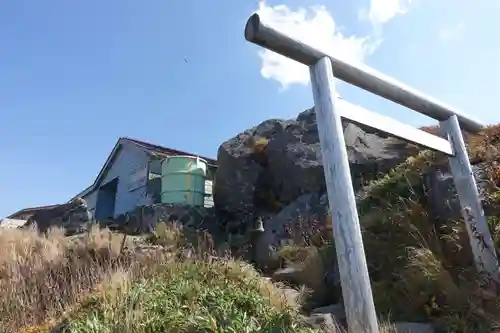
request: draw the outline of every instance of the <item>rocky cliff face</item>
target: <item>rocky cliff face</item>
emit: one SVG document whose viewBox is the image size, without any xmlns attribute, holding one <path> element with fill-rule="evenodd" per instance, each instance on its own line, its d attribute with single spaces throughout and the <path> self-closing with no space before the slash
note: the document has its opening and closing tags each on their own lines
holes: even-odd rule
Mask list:
<svg viewBox="0 0 500 333">
<path fill-rule="evenodd" d="M 247 130 L 228 140 L 221 145 L 218 152 L 218 166 L 214 196 L 217 210 L 235 218 L 248 218 L 248 214 L 274 212 L 297 199 L 300 195 L 310 193 L 320 193 L 325 191 L 325 183 L 322 165 L 322 159 L 314 109 L 303 111 L 295 120 L 267 120 L 257 126 Z M 378 173 L 384 173 L 401 162 L 407 157 L 415 152 L 407 149 L 407 145 L 399 140 L 383 137 L 365 130 L 353 124 L 345 123 L 344 132 L 355 190 L 359 189 L 363 183 L 376 177 Z M 267 143 L 261 147 L 256 147 L 255 141 L 266 139 Z"/>
<path fill-rule="evenodd" d="M 288 225 L 300 219 L 304 220 L 303 229 L 310 229 L 310 224 L 324 221 L 328 205 L 322 162 L 322 158 L 314 109 L 308 109 L 298 115 L 295 120 L 270 119 L 241 133 L 221 144 L 217 154 L 218 166 L 214 191 L 215 206 L 218 214 L 224 221 L 223 226 L 228 233 L 235 234 L 244 233 L 253 228 L 257 221 L 263 221 L 265 232 L 259 239 L 257 248 L 258 256 L 262 259 L 269 255 L 268 248 L 278 248 L 283 241 L 290 238 Z M 384 137 L 350 123 L 345 122 L 344 127 L 344 134 L 347 147 L 354 189 L 358 190 L 367 182 L 386 172 L 416 152 L 409 149 L 407 144 L 397 139 Z"/>
</svg>

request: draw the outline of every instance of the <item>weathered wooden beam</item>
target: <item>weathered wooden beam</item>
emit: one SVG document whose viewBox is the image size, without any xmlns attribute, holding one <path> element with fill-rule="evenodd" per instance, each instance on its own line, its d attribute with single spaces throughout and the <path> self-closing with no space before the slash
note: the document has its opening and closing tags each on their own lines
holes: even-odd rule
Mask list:
<svg viewBox="0 0 500 333">
<path fill-rule="evenodd" d="M 310 67 L 311 80 L 325 177 L 332 218 L 332 225 L 340 275 L 344 302 L 350 332 L 378 333 L 378 325 L 368 272 L 359 220 L 357 212 L 355 196 L 352 184 L 349 163 L 340 114 L 337 107 L 338 101 L 335 97 L 334 79 L 331 62 L 328 57 L 323 57 L 314 65 Z"/>
<path fill-rule="evenodd" d="M 276 30 L 263 22 L 258 14 L 253 14 L 248 20 L 245 27 L 245 36 L 246 40 L 270 50 L 308 66 L 314 65 L 320 59 L 326 56 L 331 59 L 335 77 L 406 107 L 440 121 L 446 120 L 451 116 L 456 115 L 463 129 L 470 132 L 478 132 L 483 128 L 483 124 L 478 120 L 455 109 L 402 83 L 367 66 L 350 64 L 325 53 L 292 38 Z"/>
<path fill-rule="evenodd" d="M 441 152 L 449 156 L 453 155 L 453 151 L 449 141 L 437 136 L 405 124 L 391 118 L 378 114 L 346 101 L 342 99 L 337 99 L 338 110 L 340 116 L 357 124 L 367 126 L 381 132 L 416 144 L 432 150 Z"/>
<path fill-rule="evenodd" d="M 447 137 L 452 146 L 455 155 L 449 158 L 449 163 L 459 198 L 460 203 L 465 224 L 477 269 L 481 273 L 485 273 L 489 277 L 500 283 L 500 268 L 491 234 L 488 226 L 487 219 L 484 213 L 477 186 L 469 159 L 464 141 L 458 120 L 456 116 L 452 116 L 448 120 L 440 122 L 440 128 L 443 134 Z"/>
</svg>

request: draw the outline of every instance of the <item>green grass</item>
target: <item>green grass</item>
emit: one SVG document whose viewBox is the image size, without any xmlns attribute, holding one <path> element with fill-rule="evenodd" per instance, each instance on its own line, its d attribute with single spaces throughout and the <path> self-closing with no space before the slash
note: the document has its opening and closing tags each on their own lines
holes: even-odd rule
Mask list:
<svg viewBox="0 0 500 333">
<path fill-rule="evenodd" d="M 277 298 L 277 289 L 264 292 L 263 285 L 256 274 L 246 270 L 238 262 L 214 263 L 194 260 L 186 262 L 174 262 L 158 264 L 145 275 L 130 283 L 127 287 L 119 289 L 119 293 L 108 291 L 100 296 L 93 296 L 66 327 L 65 332 L 97 333 L 126 332 L 147 332 L 151 333 L 170 332 L 215 332 L 219 333 L 262 332 L 290 332 L 305 333 L 314 331 L 306 327 L 298 320 L 296 310 L 293 306 L 287 305 L 285 300 Z"/>
<path fill-rule="evenodd" d="M 176 228 L 161 226 L 148 241 L 163 245 L 168 251 L 156 251 L 140 257 L 132 251 L 121 252 L 122 235 L 95 228 L 88 234 L 74 239 L 64 238 L 62 230 L 52 230 L 46 237 L 31 230 L 0 231 L 0 321 L 0 332 L 47 333 L 57 324 L 62 324 L 64 332 L 128 333 L 269 332 L 275 333 L 298 332 L 317 332 L 303 325 L 298 302 L 285 297 L 282 287 L 263 278 L 248 264 L 229 258 L 214 262 L 206 254 L 214 254 L 213 242 L 207 235 L 187 234 Z M 447 221 L 444 227 L 438 228 L 427 212 L 426 196 L 422 186 L 422 175 L 431 167 L 443 163 L 443 156 L 424 151 L 405 162 L 380 179 L 372 182 L 359 203 L 360 220 L 377 312 L 383 319 L 430 322 L 441 332 L 486 333 L 492 326 L 500 324 L 500 298 L 495 290 L 499 285 L 479 286 L 462 220 Z M 293 245 L 281 249 L 278 260 L 303 265 L 304 271 L 298 277 L 307 305 L 320 306 L 342 301 L 340 291 L 325 282 L 324 277 L 335 261 L 335 252 L 329 239 L 306 246 Z M 483 202 L 489 209 L 488 221 L 498 252 L 500 244 L 500 126 L 493 126 L 478 135 L 467 137 L 471 158 L 488 163 L 488 194 Z M 181 255 L 182 249 L 197 244 L 194 256 L 190 258 Z"/>
<path fill-rule="evenodd" d="M 66 239 L 61 230 L 51 230 L 48 235 L 40 235 L 34 230 L 0 230 L 0 239 L 4 245 L 0 262 L 0 332 L 47 333 L 56 327 L 62 332 L 82 333 L 89 332 L 102 333 L 209 332 L 220 333 L 239 332 L 312 333 L 317 331 L 307 328 L 300 316 L 297 300 L 286 297 L 283 287 L 261 277 L 251 265 L 228 257 L 215 259 L 209 255 L 206 244 L 200 243 L 195 247 L 186 243 L 196 235 L 186 235 L 173 225 L 159 230 L 151 240 L 164 246 L 158 250 L 151 250 L 142 255 L 130 251 L 140 244 L 140 239 L 126 241 L 128 249 L 120 253 L 123 236 L 104 229 L 93 228 L 89 234 Z M 193 254 L 187 258 L 183 251 L 191 248 Z M 209 238 L 200 235 L 199 239 L 210 242 Z"/>
<path fill-rule="evenodd" d="M 472 253 L 468 243 L 468 237 L 462 219 L 437 223 L 428 215 L 428 204 L 422 176 L 432 168 L 446 166 L 447 161 L 444 155 L 424 150 L 399 165 L 382 177 L 370 183 L 358 202 L 358 209 L 376 309 L 382 317 L 398 321 L 410 321 L 431 322 L 439 332 L 487 333 L 492 326 L 500 325 L 500 299 L 494 289 L 500 290 L 500 285 L 494 283 L 484 286 L 477 284 L 477 273 L 472 261 Z M 489 211 L 488 222 L 498 253 L 500 245 L 500 126 L 491 126 L 481 133 L 467 136 L 467 143 L 471 160 L 482 163 L 486 173 L 486 196 L 482 205 Z M 330 255 L 329 259 L 317 260 L 321 253 L 299 245 L 281 249 L 280 254 L 283 259 L 306 265 L 307 269 L 300 282 L 319 292 L 313 295 L 314 301 L 322 302 L 321 295 L 336 293 L 340 295 L 340 290 L 331 290 L 331 286 L 317 283 L 319 275 L 327 270 L 323 267 L 310 268 L 311 263 L 318 265 L 335 262 L 335 251 L 324 251 L 324 247 L 333 248 L 327 244 L 319 250 Z"/>
</svg>

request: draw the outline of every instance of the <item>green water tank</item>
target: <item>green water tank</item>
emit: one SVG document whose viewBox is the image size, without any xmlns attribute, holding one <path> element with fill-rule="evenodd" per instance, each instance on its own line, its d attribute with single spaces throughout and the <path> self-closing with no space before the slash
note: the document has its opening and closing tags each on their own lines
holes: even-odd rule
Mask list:
<svg viewBox="0 0 500 333">
<path fill-rule="evenodd" d="M 199 157 L 189 156 L 171 156 L 162 161 L 161 170 L 161 203 L 172 204 L 184 204 L 203 207 L 205 194 L 205 183 L 207 171 L 207 162 Z"/>
</svg>

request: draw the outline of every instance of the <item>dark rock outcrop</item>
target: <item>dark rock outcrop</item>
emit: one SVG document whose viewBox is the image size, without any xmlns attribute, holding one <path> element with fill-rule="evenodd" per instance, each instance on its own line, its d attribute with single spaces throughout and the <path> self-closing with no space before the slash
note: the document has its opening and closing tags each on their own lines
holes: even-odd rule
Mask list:
<svg viewBox="0 0 500 333">
<path fill-rule="evenodd" d="M 51 227 L 61 227 L 65 229 L 67 235 L 70 235 L 83 232 L 87 230 L 92 219 L 91 215 L 87 208 L 87 204 L 84 199 L 78 197 L 68 203 L 62 204 L 48 210 L 43 210 L 36 213 L 28 219 L 26 225 L 29 226 L 36 223 L 37 227 L 40 232 L 45 232 Z"/>
<path fill-rule="evenodd" d="M 276 133 L 284 131 L 288 123 L 282 120 L 267 120 L 258 126 L 239 134 L 235 137 L 223 143 L 219 148 L 217 159 L 218 163 L 218 167 L 216 174 L 214 188 L 214 203 L 217 210 L 226 214 L 229 219 L 241 219 L 245 221 L 250 220 L 254 210 L 254 201 L 258 201 L 255 194 L 257 185 L 259 182 L 261 193 L 266 184 L 271 189 L 273 188 L 269 185 L 271 178 L 265 167 L 260 163 L 253 153 L 251 142 L 253 137 L 263 137 L 272 140 L 276 135 Z"/>
<path fill-rule="evenodd" d="M 311 234 L 317 233 L 324 226 L 328 213 L 328 199 L 326 194 L 311 193 L 301 195 L 294 201 L 285 207 L 274 216 L 264 221 L 264 230 L 255 241 L 255 259 L 258 264 L 265 266 L 268 262 L 273 261 L 273 252 L 277 250 L 284 244 L 300 244 L 309 243 Z"/>
<path fill-rule="evenodd" d="M 447 165 L 429 171 L 424 177 L 424 184 L 427 188 L 428 206 L 429 211 L 433 220 L 439 221 L 454 220 L 461 219 L 461 207 L 456 188 L 454 184 L 453 176 L 450 171 Z M 484 200 L 489 189 L 489 173 L 487 169 L 491 167 L 490 163 L 483 162 L 472 166 L 473 173 L 481 199 Z M 489 206 L 483 204 L 486 215 L 494 215 Z"/>
<path fill-rule="evenodd" d="M 309 109 L 299 114 L 296 120 L 283 120 L 273 119 L 265 121 L 255 127 L 241 133 L 221 145 L 218 152 L 218 167 L 214 189 L 214 202 L 219 215 L 230 221 L 231 229 L 237 229 L 243 225 L 251 225 L 258 216 L 272 216 L 304 194 L 320 195 L 325 192 L 325 184 L 320 146 L 314 109 Z M 353 124 L 344 122 L 344 131 L 354 186 L 357 191 L 366 181 L 376 178 L 379 173 L 383 173 L 394 167 L 414 152 L 407 149 L 408 145 L 400 140 L 383 137 Z M 260 139 L 267 140 L 267 144 L 255 152 L 255 142 Z"/>
<path fill-rule="evenodd" d="M 133 211 L 119 216 L 115 219 L 106 225 L 113 230 L 121 230 L 133 234 L 148 233 L 155 229 L 158 222 L 173 223 L 179 223 L 184 228 L 195 230 L 205 230 L 211 234 L 215 235 L 219 234 L 215 220 L 215 212 L 213 208 L 194 207 L 187 205 L 157 204 L 138 207 Z"/>
</svg>

